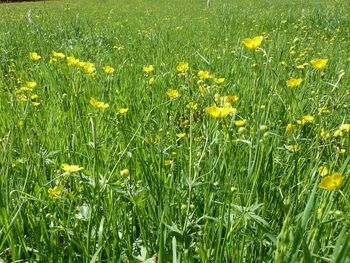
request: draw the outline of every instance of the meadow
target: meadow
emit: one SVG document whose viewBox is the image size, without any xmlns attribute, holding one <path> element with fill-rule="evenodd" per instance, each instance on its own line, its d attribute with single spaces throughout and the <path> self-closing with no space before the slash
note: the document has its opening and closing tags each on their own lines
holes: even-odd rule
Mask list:
<svg viewBox="0 0 350 263">
<path fill-rule="evenodd" d="M 212 0 L 209 9 L 205 0 L 182 1 L 120 0 L 91 1 L 90 0 L 0 4 L 0 262 L 309 262 L 350 262 L 350 48 L 350 2 L 343 0 L 318 1 L 266 0 Z"/>
</svg>

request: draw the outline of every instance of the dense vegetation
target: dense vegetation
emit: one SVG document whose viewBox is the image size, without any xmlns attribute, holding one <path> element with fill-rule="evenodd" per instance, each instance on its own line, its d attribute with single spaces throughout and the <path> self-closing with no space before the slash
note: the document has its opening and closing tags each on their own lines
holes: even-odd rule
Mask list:
<svg viewBox="0 0 350 263">
<path fill-rule="evenodd" d="M 0 4 L 0 257 L 3 261 L 58 262 L 204 262 L 350 262 L 350 184 L 349 163 L 350 159 L 349 66 L 350 5 L 345 1 L 260 1 L 256 0 L 238 1 L 213 0 L 209 10 L 205 1 L 152 1 L 148 0 L 90 1 Z"/>
</svg>

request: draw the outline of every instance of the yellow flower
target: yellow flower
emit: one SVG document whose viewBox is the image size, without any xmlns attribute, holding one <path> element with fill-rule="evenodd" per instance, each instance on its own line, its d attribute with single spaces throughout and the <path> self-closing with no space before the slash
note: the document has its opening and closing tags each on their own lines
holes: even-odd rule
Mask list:
<svg viewBox="0 0 350 263">
<path fill-rule="evenodd" d="M 41 59 L 41 56 L 37 54 L 39 53 L 34 52 L 30 52 L 29 55 L 29 59 L 33 61 L 37 61 Z"/>
<path fill-rule="evenodd" d="M 226 102 L 232 103 L 238 101 L 239 97 L 235 95 L 230 95 L 226 97 Z"/>
<path fill-rule="evenodd" d="M 101 101 L 97 101 L 96 99 L 92 98 L 90 100 L 90 104 L 94 107 L 100 109 L 105 109 L 109 107 L 109 104 L 107 103 L 105 103 Z"/>
<path fill-rule="evenodd" d="M 328 139 L 330 137 L 330 133 L 327 131 L 323 129 L 321 129 L 321 133 L 320 134 L 323 139 Z"/>
<path fill-rule="evenodd" d="M 243 39 L 242 43 L 248 48 L 251 49 L 257 49 L 261 44 L 263 40 L 263 37 L 262 36 L 258 36 L 251 39 L 252 38 L 247 38 Z"/>
<path fill-rule="evenodd" d="M 189 63 L 187 62 L 180 62 L 177 66 L 177 71 L 181 73 L 186 73 L 184 72 L 188 71 L 189 67 Z"/>
<path fill-rule="evenodd" d="M 320 166 L 317 171 L 319 172 L 317 173 L 321 176 L 325 176 L 328 175 L 329 171 L 327 167 L 325 166 Z"/>
<path fill-rule="evenodd" d="M 237 111 L 236 109 L 231 106 L 218 107 L 215 105 L 211 106 L 206 108 L 206 112 L 210 114 L 212 117 L 222 119 L 228 116 L 229 115 L 235 114 Z"/>
<path fill-rule="evenodd" d="M 114 68 L 109 66 L 105 66 L 104 68 L 103 66 L 103 69 L 106 74 L 113 74 L 115 70 L 114 69 Z"/>
<path fill-rule="evenodd" d="M 120 175 L 124 177 L 128 177 L 130 173 L 128 169 L 126 168 L 120 171 Z"/>
<path fill-rule="evenodd" d="M 77 65 L 79 62 L 79 60 L 72 56 L 68 56 L 67 58 L 66 56 L 67 64 L 70 65 Z"/>
<path fill-rule="evenodd" d="M 65 58 L 65 55 L 63 53 L 59 53 L 55 51 L 52 51 L 52 53 L 53 57 L 58 58 L 63 58 L 61 59 Z"/>
<path fill-rule="evenodd" d="M 62 191 L 62 187 L 55 186 L 54 188 L 49 188 L 48 190 L 48 194 L 50 198 L 54 198 L 54 199 L 59 197 L 61 195 Z"/>
<path fill-rule="evenodd" d="M 170 99 L 174 100 L 178 98 L 180 96 L 179 92 L 175 89 L 170 89 L 172 88 L 168 89 L 166 93 Z"/>
<path fill-rule="evenodd" d="M 164 165 L 166 166 L 170 166 L 173 162 L 173 160 L 170 160 L 168 159 L 164 161 Z"/>
<path fill-rule="evenodd" d="M 321 181 L 319 185 L 319 186 L 321 189 L 330 190 L 334 190 L 340 188 L 343 179 L 341 173 L 337 172 L 338 173 L 334 173 L 330 176 L 324 177 Z"/>
<path fill-rule="evenodd" d="M 350 124 L 342 124 L 339 129 L 343 132 L 350 132 Z"/>
<path fill-rule="evenodd" d="M 314 59 L 310 61 L 311 66 L 315 69 L 321 69 L 325 68 L 328 62 L 328 59 Z"/>
<path fill-rule="evenodd" d="M 26 102 L 28 100 L 26 96 L 24 95 L 18 95 L 17 98 L 20 102 Z"/>
<path fill-rule="evenodd" d="M 301 146 L 297 144 L 293 145 L 291 145 L 287 146 L 287 150 L 291 152 L 296 152 L 300 150 L 301 150 Z"/>
<path fill-rule="evenodd" d="M 297 122 L 299 125 L 303 125 L 309 123 L 313 123 L 314 121 L 314 117 L 310 115 L 307 115 L 303 116 L 302 120 L 297 120 Z"/>
<path fill-rule="evenodd" d="M 148 82 L 149 85 L 152 85 L 154 82 L 154 77 L 150 77 L 152 78 L 149 78 L 147 82 Z"/>
<path fill-rule="evenodd" d="M 286 84 L 287 86 L 292 88 L 297 87 L 300 85 L 301 85 L 301 84 L 303 80 L 302 78 L 293 78 L 288 80 L 287 79 Z"/>
<path fill-rule="evenodd" d="M 224 83 L 225 79 L 226 78 L 215 78 L 214 80 L 217 85 L 219 85 L 223 83 Z"/>
<path fill-rule="evenodd" d="M 120 108 L 116 111 L 120 114 L 126 114 L 127 113 L 129 109 L 127 108 Z"/>
<path fill-rule="evenodd" d="M 64 163 L 63 165 L 62 163 L 62 168 L 65 172 L 72 173 L 78 172 L 84 169 L 84 168 L 77 165 L 71 165 Z"/>
<path fill-rule="evenodd" d="M 200 80 L 204 80 L 210 78 L 210 73 L 207 71 L 200 70 L 198 73 L 198 76 Z"/>
<path fill-rule="evenodd" d="M 94 64 L 90 62 L 86 62 L 86 63 L 83 68 L 84 68 L 84 72 L 88 74 L 90 74 L 94 73 L 95 69 Z"/>
<path fill-rule="evenodd" d="M 84 68 L 87 64 L 87 62 L 81 61 L 80 62 L 77 58 L 76 62 L 76 66 L 82 68 Z"/>
<path fill-rule="evenodd" d="M 286 128 L 285 131 L 286 133 L 290 134 L 294 132 L 296 127 L 296 125 L 289 123 Z"/>
<path fill-rule="evenodd" d="M 154 66 L 152 65 L 147 66 L 143 67 L 143 71 L 144 73 L 148 74 L 154 70 Z"/>
<path fill-rule="evenodd" d="M 186 135 L 186 133 L 179 133 L 175 135 L 177 136 L 175 137 L 180 138 L 184 138 Z"/>
<path fill-rule="evenodd" d="M 32 88 L 28 87 L 24 86 L 26 87 L 17 88 L 15 92 L 17 93 L 15 94 L 21 94 L 19 93 L 27 92 L 28 90 L 28 92 L 32 91 Z"/>
<path fill-rule="evenodd" d="M 26 83 L 26 87 L 30 88 L 31 89 L 35 88 L 37 85 L 38 84 L 34 81 L 27 81 Z"/>
<path fill-rule="evenodd" d="M 246 124 L 246 120 L 244 119 L 242 120 L 235 120 L 234 123 L 237 127 L 241 127 L 245 125 Z"/>
<path fill-rule="evenodd" d="M 32 106 L 36 107 L 40 105 L 40 103 L 38 102 L 32 102 Z"/>
</svg>

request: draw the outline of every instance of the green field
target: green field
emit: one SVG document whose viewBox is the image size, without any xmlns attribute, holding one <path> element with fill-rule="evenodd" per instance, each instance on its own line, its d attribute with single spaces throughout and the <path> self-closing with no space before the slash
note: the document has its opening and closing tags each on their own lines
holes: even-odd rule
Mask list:
<svg viewBox="0 0 350 263">
<path fill-rule="evenodd" d="M 345 0 L 314 1 L 270 0 L 211 0 L 210 8 L 205 0 L 181 1 L 152 0 L 49 1 L 32 3 L 0 4 L 0 262 L 306 262 L 350 262 L 350 3 Z"/>
</svg>

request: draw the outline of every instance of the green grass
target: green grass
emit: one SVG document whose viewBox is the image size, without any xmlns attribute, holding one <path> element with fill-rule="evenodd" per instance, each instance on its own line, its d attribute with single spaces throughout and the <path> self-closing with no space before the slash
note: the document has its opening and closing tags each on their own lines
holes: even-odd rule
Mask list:
<svg viewBox="0 0 350 263">
<path fill-rule="evenodd" d="M 0 259 L 8 262 L 153 262 L 153 256 L 162 262 L 350 262 L 350 176 L 349 169 L 350 133 L 343 129 L 342 136 L 333 136 L 342 124 L 350 123 L 349 65 L 350 5 L 345 1 L 235 1 L 213 0 L 209 10 L 205 1 L 152 1 L 148 0 L 82 1 L 58 1 L 34 3 L 0 4 Z M 220 120 L 212 117 L 204 110 L 215 103 L 215 93 L 222 96 L 235 95 L 240 99 L 232 104 L 238 112 Z M 320 166 L 327 166 L 330 174 L 341 172 L 344 180 L 338 189 L 328 191 L 318 187 L 321 180 L 318 170 Z M 94 64 L 95 74 L 86 74 L 83 68 L 67 64 L 66 58 L 50 63 L 53 50 Z M 321 70 L 315 70 L 309 65 L 303 70 L 295 67 L 315 58 L 329 58 L 327 66 Z M 265 36 L 261 46 L 256 52 L 242 45 L 243 38 Z M 61 168 L 64 163 L 79 165 L 84 168 L 81 172 L 67 173 Z M 291 78 L 303 78 L 302 84 L 294 89 L 287 87 L 286 80 Z M 29 80 L 38 84 L 32 91 L 15 92 Z M 107 109 L 95 109 L 90 103 L 91 98 L 108 103 Z M 189 70 L 183 75 L 178 75 L 177 66 L 182 61 L 189 62 Z M 199 70 L 207 70 L 214 77 L 200 82 L 197 74 Z M 309 114 L 315 118 L 311 124 L 299 125 L 296 121 Z M 169 88 L 177 89 L 181 96 L 173 101 L 166 95 Z M 29 52 L 37 52 L 42 58 L 36 62 L 29 59 Z M 236 127 L 234 120 L 246 119 L 245 129 Z M 110 76 L 102 70 L 108 64 L 116 71 Z M 289 134 L 284 131 L 289 123 L 296 125 L 295 131 Z M 49 194 L 56 185 L 61 191 L 56 198 Z M 153 64 L 155 69 L 146 75 L 142 69 Z M 292 145 L 300 145 L 300 150 L 293 152 L 286 149 Z M 214 78 L 225 78 L 224 84 L 216 85 Z M 185 106 L 190 102 L 197 102 L 197 110 Z M 122 176 L 119 171 L 128 168 L 130 176 Z M 117 114 L 119 108 L 129 108 L 126 114 Z M 320 135 L 322 130 L 331 133 L 329 138 Z M 22 102 L 18 95 L 24 95 L 27 101 Z M 176 136 L 181 133 L 187 134 L 183 139 Z M 330 112 L 320 113 L 323 106 Z M 171 165 L 165 165 L 165 160 L 172 160 Z M 32 101 L 41 103 L 33 107 Z"/>
</svg>

